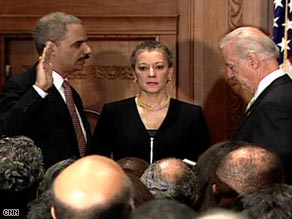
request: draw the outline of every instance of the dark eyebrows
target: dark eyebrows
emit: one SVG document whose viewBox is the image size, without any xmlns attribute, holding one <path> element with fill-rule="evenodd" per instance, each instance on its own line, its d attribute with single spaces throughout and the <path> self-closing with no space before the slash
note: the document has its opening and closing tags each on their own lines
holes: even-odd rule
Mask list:
<svg viewBox="0 0 292 219">
<path fill-rule="evenodd" d="M 226 66 L 231 69 L 232 69 L 236 66 L 234 64 L 226 63 L 225 62 L 225 66 Z"/>
<path fill-rule="evenodd" d="M 79 41 L 75 41 L 72 45 L 73 46 L 77 45 L 81 45 L 83 43 L 87 41 L 85 40 L 77 40 Z"/>
<path fill-rule="evenodd" d="M 167 63 L 168 62 L 160 61 L 153 64 L 155 65 L 154 66 L 159 65 L 163 64 L 161 65 L 166 65 Z M 149 66 L 149 64 L 145 63 L 137 63 L 137 65 L 145 65 Z"/>
</svg>

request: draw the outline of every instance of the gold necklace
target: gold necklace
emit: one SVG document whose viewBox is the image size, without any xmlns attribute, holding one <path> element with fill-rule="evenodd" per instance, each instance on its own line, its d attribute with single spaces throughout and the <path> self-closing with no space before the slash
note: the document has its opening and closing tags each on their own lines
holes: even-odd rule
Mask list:
<svg viewBox="0 0 292 219">
<path fill-rule="evenodd" d="M 171 96 L 167 95 L 167 100 L 165 104 L 160 106 L 156 106 L 154 107 L 147 104 L 143 102 L 140 98 L 141 94 L 140 93 L 136 95 L 137 101 L 138 106 L 139 106 L 152 112 L 161 110 L 165 108 L 169 105 L 170 101 L 170 97 Z"/>
</svg>

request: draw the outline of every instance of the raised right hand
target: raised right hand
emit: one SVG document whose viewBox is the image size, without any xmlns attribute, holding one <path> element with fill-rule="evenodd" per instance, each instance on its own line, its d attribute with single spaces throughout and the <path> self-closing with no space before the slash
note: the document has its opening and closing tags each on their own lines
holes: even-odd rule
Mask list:
<svg viewBox="0 0 292 219">
<path fill-rule="evenodd" d="M 53 43 L 49 41 L 48 41 L 44 49 L 41 57 L 39 57 L 39 63 L 37 67 L 37 73 L 35 85 L 37 86 L 46 92 L 53 86 L 52 68 L 51 59 L 53 51 Z"/>
</svg>

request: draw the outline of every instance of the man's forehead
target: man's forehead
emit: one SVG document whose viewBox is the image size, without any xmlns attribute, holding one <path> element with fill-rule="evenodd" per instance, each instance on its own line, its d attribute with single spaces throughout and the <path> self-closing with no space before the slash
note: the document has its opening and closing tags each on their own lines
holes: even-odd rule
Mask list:
<svg viewBox="0 0 292 219">
<path fill-rule="evenodd" d="M 85 29 L 83 28 L 82 24 L 78 23 L 73 23 L 71 24 L 67 24 L 67 32 L 64 39 L 66 39 L 74 37 L 81 39 L 86 39 L 87 37 Z"/>
</svg>

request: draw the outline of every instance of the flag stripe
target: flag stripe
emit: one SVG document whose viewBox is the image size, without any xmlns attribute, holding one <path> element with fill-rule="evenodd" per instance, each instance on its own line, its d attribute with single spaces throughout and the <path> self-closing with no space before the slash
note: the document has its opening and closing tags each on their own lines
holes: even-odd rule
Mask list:
<svg viewBox="0 0 292 219">
<path fill-rule="evenodd" d="M 274 41 L 278 46 L 280 50 L 279 64 L 283 67 L 286 72 L 288 72 L 290 64 L 289 60 L 291 59 L 291 49 L 290 51 L 291 45 L 292 33 L 291 24 L 290 24 L 292 19 L 291 6 L 291 2 L 292 0 L 274 0 L 274 18 L 273 35 L 273 39 Z"/>
</svg>

